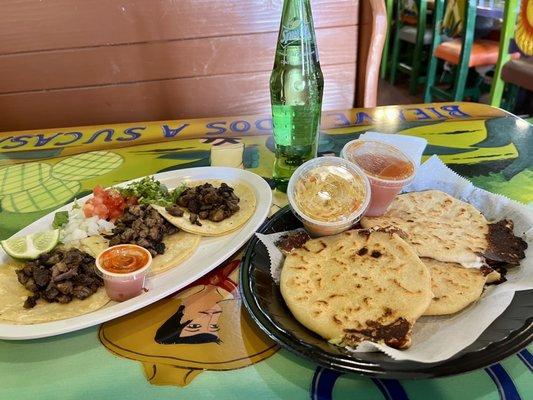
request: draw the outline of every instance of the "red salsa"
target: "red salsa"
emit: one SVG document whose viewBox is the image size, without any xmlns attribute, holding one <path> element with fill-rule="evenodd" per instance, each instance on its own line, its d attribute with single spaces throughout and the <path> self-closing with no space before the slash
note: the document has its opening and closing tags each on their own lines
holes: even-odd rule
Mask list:
<svg viewBox="0 0 533 400">
<path fill-rule="evenodd" d="M 403 160 L 392 155 L 384 156 L 380 154 L 361 154 L 354 157 L 351 159 L 354 161 L 369 174 L 378 178 L 389 180 L 403 180 L 412 175 L 414 171 L 414 166 L 409 160 Z"/>
<path fill-rule="evenodd" d="M 122 245 L 114 246 L 105 251 L 100 255 L 99 260 L 101 268 L 112 273 L 122 273 L 127 274 L 138 270 L 146 266 L 149 261 L 149 254 L 146 250 L 135 245 L 124 244 Z"/>
</svg>

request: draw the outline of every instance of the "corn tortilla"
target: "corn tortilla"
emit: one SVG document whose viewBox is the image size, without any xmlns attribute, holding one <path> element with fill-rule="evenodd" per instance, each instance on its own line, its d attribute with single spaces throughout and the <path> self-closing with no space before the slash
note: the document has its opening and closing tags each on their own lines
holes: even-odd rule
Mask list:
<svg viewBox="0 0 533 400">
<path fill-rule="evenodd" d="M 196 250 L 200 243 L 201 237 L 184 231 L 180 231 L 177 233 L 164 237 L 163 242 L 165 245 L 165 252 L 154 257 L 153 258 L 151 269 L 149 276 L 153 276 L 159 274 L 177 266 L 190 257 Z M 81 241 L 80 248 L 95 257 L 101 252 L 108 248 L 108 240 L 100 236 L 92 236 Z"/>
<path fill-rule="evenodd" d="M 0 321 L 18 324 L 36 324 L 66 319 L 82 315 L 98 310 L 111 301 L 106 294 L 104 287 L 99 288 L 97 292 L 84 300 L 74 299 L 70 302 L 65 304 L 55 303 L 49 303 L 42 299 L 38 300 L 36 306 L 30 309 L 25 309 L 23 305 L 27 297 L 33 294 L 18 282 L 16 271 L 25 265 L 21 262 L 13 260 L 7 264 L 0 266 L 0 316 Z M 165 253 L 154 257 L 149 276 L 156 275 L 180 264 L 194 253 L 200 242 L 200 236 L 181 231 L 175 234 L 166 237 L 163 241 L 166 246 Z M 108 247 L 108 241 L 100 236 L 93 236 L 82 240 L 70 243 L 68 247 L 76 247 L 96 257 L 99 253 Z"/>
<path fill-rule="evenodd" d="M 110 301 L 103 287 L 99 288 L 97 292 L 84 300 L 74 299 L 70 302 L 66 304 L 54 303 L 49 303 L 41 299 L 38 300 L 36 306 L 30 309 L 23 308 L 23 304 L 28 296 L 33 295 L 17 280 L 16 270 L 22 268 L 25 264 L 15 261 L 10 262 L 10 263 L 0 266 L 0 297 L 2 300 L 0 303 L 0 322 L 7 322 L 17 324 L 32 324 L 43 323 L 75 317 L 95 311 L 103 307 Z"/>
<path fill-rule="evenodd" d="M 234 190 L 235 195 L 240 198 L 239 205 L 240 209 L 230 217 L 219 222 L 215 222 L 207 220 L 201 220 L 202 227 L 191 223 L 189 219 L 191 213 L 187 210 L 183 209 L 184 213 L 182 217 L 171 216 L 164 207 L 153 205 L 167 221 L 184 231 L 203 236 L 220 236 L 234 231 L 246 223 L 253 214 L 256 207 L 256 199 L 253 190 L 246 185 L 238 183 L 234 184 L 228 183 Z M 201 181 L 189 182 L 186 186 L 193 187 L 206 183 L 210 183 L 217 188 L 223 181 L 215 180 Z"/>
</svg>

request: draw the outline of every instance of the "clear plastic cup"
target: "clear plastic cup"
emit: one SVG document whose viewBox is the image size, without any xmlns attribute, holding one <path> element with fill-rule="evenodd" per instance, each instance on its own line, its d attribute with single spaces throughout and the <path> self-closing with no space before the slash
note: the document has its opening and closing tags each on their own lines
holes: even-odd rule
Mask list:
<svg viewBox="0 0 533 400">
<path fill-rule="evenodd" d="M 411 157 L 401 151 L 398 147 L 378 141 L 354 140 L 347 143 L 341 151 L 341 157 L 356 164 L 362 169 L 369 179 L 371 190 L 371 199 L 370 204 L 365 213 L 366 216 L 378 216 L 384 214 L 395 197 L 402 189 L 405 186 L 411 182 L 415 175 L 416 169 L 415 164 Z"/>
<path fill-rule="evenodd" d="M 145 280 L 152 263 L 152 257 L 149 251 L 142 247 L 130 244 L 125 244 L 110 247 L 99 254 L 96 259 L 96 265 L 98 274 L 103 278 L 106 292 L 110 299 L 121 302 L 137 296 L 142 293 L 145 284 Z M 144 266 L 131 272 L 123 273 L 111 272 L 105 269 L 103 265 L 102 258 L 107 253 L 111 251 L 122 250 L 126 251 L 127 248 L 132 248 L 138 251 L 144 252 L 147 256 L 147 261 Z"/>
<path fill-rule="evenodd" d="M 308 161 L 298 167 L 289 180 L 287 191 L 288 199 L 294 213 L 302 222 L 308 232 L 313 236 L 325 236 L 340 233 L 352 227 L 363 215 L 370 201 L 370 184 L 363 171 L 352 162 L 336 157 L 320 157 Z"/>
</svg>

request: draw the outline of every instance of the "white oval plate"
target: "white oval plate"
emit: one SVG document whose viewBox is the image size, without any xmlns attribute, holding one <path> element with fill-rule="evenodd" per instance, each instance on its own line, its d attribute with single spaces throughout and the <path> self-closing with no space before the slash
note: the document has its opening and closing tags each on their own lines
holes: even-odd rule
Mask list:
<svg viewBox="0 0 533 400">
<path fill-rule="evenodd" d="M 165 172 L 153 176 L 171 189 L 183 182 L 206 179 L 219 179 L 231 184 L 235 182 L 240 182 L 248 185 L 254 192 L 257 202 L 255 212 L 248 221 L 234 233 L 218 237 L 203 237 L 197 250 L 191 257 L 177 267 L 147 280 L 148 291 L 132 299 L 121 303 L 111 302 L 103 308 L 81 316 L 52 322 L 27 325 L 0 323 L 0 339 L 16 340 L 42 338 L 57 335 L 82 329 L 105 322 L 132 312 L 155 302 L 175 292 L 193 282 L 219 265 L 240 249 L 261 225 L 268 216 L 272 201 L 272 192 L 265 180 L 256 174 L 240 169 L 220 167 L 203 167 Z M 35 232 L 50 229 L 55 212 L 71 209 L 72 202 L 36 221 L 19 232 L 15 235 L 24 235 Z M 0 264 L 7 262 L 8 256 L 0 249 Z M 80 203 L 86 202 L 90 195 L 80 199 Z M 130 182 L 126 182 L 116 186 L 122 186 Z M 25 310 L 21 306 L 21 313 Z"/>
</svg>

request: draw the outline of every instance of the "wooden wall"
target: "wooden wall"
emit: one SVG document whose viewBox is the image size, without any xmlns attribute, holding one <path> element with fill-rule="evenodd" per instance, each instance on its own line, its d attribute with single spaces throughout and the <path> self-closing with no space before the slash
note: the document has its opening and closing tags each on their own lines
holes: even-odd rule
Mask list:
<svg viewBox="0 0 533 400">
<path fill-rule="evenodd" d="M 0 13 L 0 131 L 119 122 L 258 113 L 270 111 L 268 81 L 272 66 L 283 0 L 3 0 Z M 355 87 L 359 0 L 311 0 L 321 61 L 325 79 L 324 109 L 341 109 L 353 106 Z"/>
</svg>

